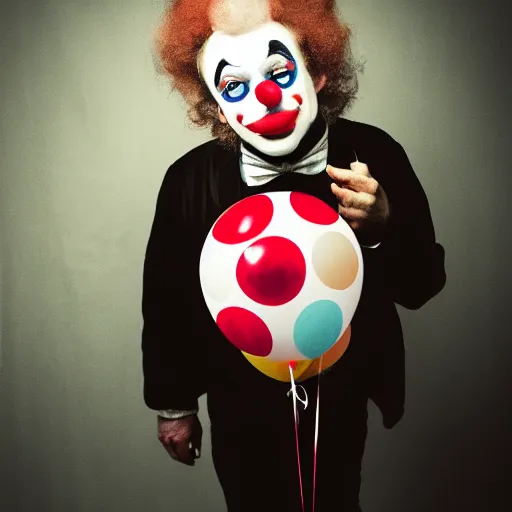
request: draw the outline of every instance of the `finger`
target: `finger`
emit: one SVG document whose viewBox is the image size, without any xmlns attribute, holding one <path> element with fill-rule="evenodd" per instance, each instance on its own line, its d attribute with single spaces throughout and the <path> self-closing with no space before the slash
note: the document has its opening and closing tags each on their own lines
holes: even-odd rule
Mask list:
<svg viewBox="0 0 512 512">
<path fill-rule="evenodd" d="M 196 459 L 200 458 L 201 452 L 200 446 L 197 446 L 197 444 L 190 441 L 189 444 L 189 450 L 191 451 L 192 455 L 193 458 Z"/>
<path fill-rule="evenodd" d="M 200 458 L 201 454 L 202 442 L 202 432 L 200 429 L 196 429 L 193 434 L 191 442 L 191 449 L 193 449 L 193 453 L 195 456 L 195 458 Z"/>
<path fill-rule="evenodd" d="M 179 461 L 179 458 L 177 453 L 172 442 L 170 441 L 166 441 L 168 442 L 162 443 L 164 447 L 170 456 L 175 460 Z"/>
<path fill-rule="evenodd" d="M 163 446 L 166 447 L 168 446 L 171 441 L 171 439 L 169 435 L 165 433 L 159 433 L 158 435 L 158 439 Z"/>
<path fill-rule="evenodd" d="M 187 465 L 191 466 L 195 464 L 194 458 L 192 452 L 189 448 L 189 440 L 185 441 L 182 441 L 174 443 L 174 448 L 177 454 L 179 461 Z"/>
<path fill-rule="evenodd" d="M 368 214 L 363 210 L 355 208 L 348 208 L 341 206 L 339 208 L 339 212 L 342 217 L 347 223 L 356 222 L 360 222 L 367 218 Z"/>
<path fill-rule="evenodd" d="M 351 229 L 355 232 L 359 230 L 361 226 L 361 222 L 359 221 L 350 221 L 348 223 Z"/>
<path fill-rule="evenodd" d="M 378 187 L 377 181 L 370 177 L 360 173 L 357 173 L 351 170 L 345 169 L 335 168 L 331 166 L 327 166 L 327 171 L 330 177 L 340 185 L 343 185 L 357 192 L 365 192 L 369 194 L 375 194 Z"/>
<path fill-rule="evenodd" d="M 366 211 L 374 205 L 375 201 L 375 196 L 373 196 L 364 192 L 355 192 L 349 189 L 341 187 L 335 183 L 331 183 L 331 189 L 341 206 L 348 208 L 354 208 Z"/>
<path fill-rule="evenodd" d="M 350 165 L 351 170 L 356 173 L 364 175 L 368 177 L 371 177 L 367 164 L 363 163 L 359 161 L 355 161 L 357 162 L 352 162 Z"/>
</svg>

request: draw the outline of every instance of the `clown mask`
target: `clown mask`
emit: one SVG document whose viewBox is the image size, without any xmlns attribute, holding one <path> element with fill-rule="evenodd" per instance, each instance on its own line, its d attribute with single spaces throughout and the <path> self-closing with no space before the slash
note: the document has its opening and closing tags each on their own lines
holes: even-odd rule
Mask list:
<svg viewBox="0 0 512 512">
<path fill-rule="evenodd" d="M 239 35 L 231 35 L 216 30 L 204 45 L 198 60 L 199 69 L 210 91 L 217 102 L 227 122 L 241 139 L 263 153 L 272 156 L 284 156 L 295 150 L 317 116 L 318 106 L 315 87 L 293 33 L 279 23 L 268 22 L 253 30 Z"/>
</svg>

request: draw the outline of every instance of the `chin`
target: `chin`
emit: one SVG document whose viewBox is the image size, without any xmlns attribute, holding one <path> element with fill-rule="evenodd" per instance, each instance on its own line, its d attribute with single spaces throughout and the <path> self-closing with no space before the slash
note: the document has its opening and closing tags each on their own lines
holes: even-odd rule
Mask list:
<svg viewBox="0 0 512 512">
<path fill-rule="evenodd" d="M 283 141 L 283 139 L 270 141 L 266 139 L 263 141 L 261 141 L 261 146 L 257 148 L 260 151 L 265 154 L 272 157 L 278 157 L 287 155 L 291 153 L 296 149 L 299 144 L 300 140 L 296 141 L 292 143 Z"/>
</svg>

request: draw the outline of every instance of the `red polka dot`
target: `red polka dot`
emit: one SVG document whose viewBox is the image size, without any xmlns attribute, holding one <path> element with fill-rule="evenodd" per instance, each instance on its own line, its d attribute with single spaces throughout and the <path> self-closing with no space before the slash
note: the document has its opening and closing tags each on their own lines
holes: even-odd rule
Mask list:
<svg viewBox="0 0 512 512">
<path fill-rule="evenodd" d="M 243 292 L 250 298 L 259 304 L 274 306 L 285 304 L 297 296 L 304 284 L 306 275 L 306 265 L 304 256 L 298 246 L 287 238 L 273 236 L 260 239 L 252 244 L 244 251 L 237 264 L 236 275 L 238 282 Z"/>
<path fill-rule="evenodd" d="M 244 199 L 236 203 L 222 214 L 214 225 L 212 232 L 213 237 L 219 242 L 226 244 L 237 244 L 245 242 L 261 234 L 269 224 L 272 218 L 274 209 L 272 201 L 267 195 L 255 195 Z"/>
<path fill-rule="evenodd" d="M 264 357 L 271 353 L 273 343 L 272 336 L 267 326 L 260 317 L 248 310 L 238 307 L 229 307 L 219 312 L 216 322 L 222 332 L 231 343 L 241 351 L 257 356 Z"/>
<path fill-rule="evenodd" d="M 290 202 L 293 209 L 300 217 L 309 222 L 321 225 L 329 225 L 333 224 L 338 220 L 339 216 L 338 212 L 321 200 L 311 195 L 299 192 L 292 192 L 290 195 Z"/>
</svg>

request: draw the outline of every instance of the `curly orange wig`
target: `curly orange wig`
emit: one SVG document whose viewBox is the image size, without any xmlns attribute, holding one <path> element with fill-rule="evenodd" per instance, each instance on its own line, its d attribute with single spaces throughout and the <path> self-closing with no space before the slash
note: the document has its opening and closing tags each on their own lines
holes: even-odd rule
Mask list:
<svg viewBox="0 0 512 512">
<path fill-rule="evenodd" d="M 233 28 L 232 32 L 248 30 L 266 19 L 280 23 L 293 32 L 301 49 L 309 72 L 314 81 L 322 75 L 326 76 L 326 85 L 318 95 L 319 108 L 327 123 L 332 123 L 350 107 L 355 98 L 358 87 L 357 73 L 360 68 L 353 59 L 350 48 L 350 28 L 340 20 L 337 14 L 334 0 L 213 0 L 176 0 L 167 7 L 157 35 L 157 51 L 161 69 L 170 79 L 173 88 L 179 91 L 189 106 L 188 115 L 192 122 L 199 126 L 210 128 L 213 135 L 228 146 L 235 147 L 239 138 L 229 126 L 219 121 L 218 106 L 197 69 L 197 59 L 199 52 L 216 27 L 226 30 L 229 25 Z"/>
</svg>

